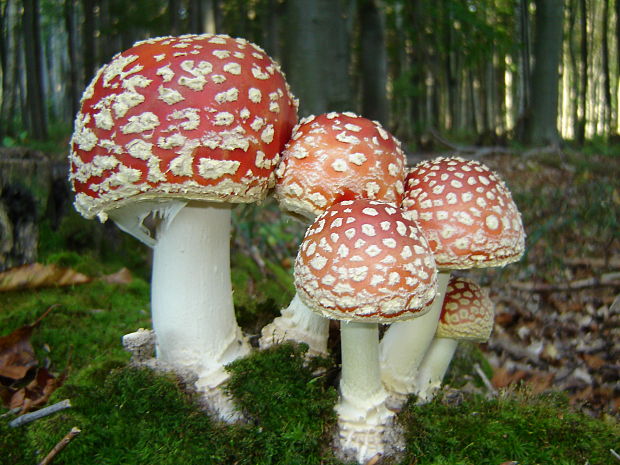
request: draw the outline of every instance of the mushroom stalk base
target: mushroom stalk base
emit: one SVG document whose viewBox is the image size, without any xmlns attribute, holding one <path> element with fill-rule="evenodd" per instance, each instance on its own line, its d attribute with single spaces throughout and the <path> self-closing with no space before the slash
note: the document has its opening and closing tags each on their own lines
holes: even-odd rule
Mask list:
<svg viewBox="0 0 620 465">
<path fill-rule="evenodd" d="M 405 321 L 393 323 L 385 333 L 380 345 L 381 379 L 390 396 L 389 403 L 390 408 L 399 409 L 404 405 L 408 395 L 413 393 L 418 369 L 426 352 L 434 338 L 450 275 L 449 270 L 438 273 L 438 287 L 436 296 L 432 303 L 429 311 L 422 316 Z"/>
<path fill-rule="evenodd" d="M 417 404 L 424 404 L 430 402 L 441 386 L 443 380 L 458 345 L 456 340 L 448 338 L 435 338 L 432 342 L 419 368 L 416 380 L 415 392 L 418 397 Z"/>
<path fill-rule="evenodd" d="M 217 389 L 228 377 L 224 369 L 225 365 L 250 353 L 250 348 L 236 322 L 233 305 L 229 255 L 231 211 L 228 205 L 190 203 L 172 217 L 164 218 L 157 231 L 157 241 L 153 252 L 152 307 L 153 325 L 156 335 L 156 351 L 158 359 L 181 371 L 191 371 L 197 375 L 196 387 L 223 420 L 234 420 L 236 414 L 229 400 Z"/>
<path fill-rule="evenodd" d="M 294 297 L 287 308 L 281 310 L 281 316 L 276 318 L 262 329 L 259 344 L 263 349 L 287 340 L 302 343 L 306 343 L 309 347 L 307 356 L 328 356 L 327 346 L 329 327 L 329 320 L 308 308 L 302 301 L 297 293 Z"/>
<path fill-rule="evenodd" d="M 372 323 L 342 322 L 341 324 L 342 364 L 342 375 L 340 383 L 340 400 L 336 407 L 338 418 L 340 447 L 345 455 L 353 454 L 359 463 L 364 463 L 378 454 L 383 454 L 386 449 L 385 433 L 395 414 L 385 406 L 387 394 L 380 381 L 378 342 L 378 325 Z"/>
</svg>

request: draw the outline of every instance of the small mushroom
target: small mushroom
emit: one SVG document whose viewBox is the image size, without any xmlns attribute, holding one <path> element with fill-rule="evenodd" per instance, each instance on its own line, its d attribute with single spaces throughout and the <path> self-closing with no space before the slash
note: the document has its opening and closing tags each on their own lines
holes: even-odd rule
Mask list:
<svg viewBox="0 0 620 465">
<path fill-rule="evenodd" d="M 436 271 L 434 262 L 426 241 L 414 222 L 405 217 L 401 209 L 391 204 L 363 199 L 335 203 L 318 217 L 307 231 L 297 256 L 295 267 L 295 284 L 301 300 L 312 310 L 329 318 L 341 320 L 342 374 L 340 384 L 340 399 L 336 408 L 338 414 L 340 447 L 346 453 L 353 453 L 361 464 L 385 450 L 385 431 L 394 414 L 385 405 L 387 395 L 380 378 L 378 343 L 378 324 L 416 317 L 428 310 L 427 304 L 434 298 L 436 283 Z"/>
<path fill-rule="evenodd" d="M 403 197 L 406 159 L 398 141 L 378 123 L 349 112 L 342 113 L 332 112 L 305 118 L 294 128 L 292 138 L 287 144 L 277 169 L 276 196 L 283 211 L 306 222 L 310 222 L 336 201 L 357 198 L 364 198 L 400 204 Z M 282 310 L 280 316 L 262 329 L 261 347 L 266 347 L 285 339 L 308 343 L 310 355 L 327 355 L 328 320 L 307 309 L 301 300 L 295 296 L 288 308 Z"/>
<path fill-rule="evenodd" d="M 449 282 L 435 336 L 419 367 L 415 384 L 415 394 L 417 394 L 419 403 L 429 402 L 440 387 L 443 379 L 455 352 L 459 341 L 467 341 L 483 343 L 488 341 L 493 327 L 494 315 L 493 303 L 488 296 L 488 292 L 469 279 L 452 277 Z"/>
<path fill-rule="evenodd" d="M 261 201 L 275 181 L 274 171 L 281 151 L 296 122 L 296 103 L 279 68 L 259 47 L 244 40 L 221 35 L 204 34 L 148 39 L 115 56 L 110 63 L 102 67 L 84 92 L 71 143 L 70 180 L 75 194 L 75 207 L 86 218 L 112 219 L 119 227 L 153 248 L 152 311 L 157 357 L 162 362 L 182 371 L 193 371 L 198 377 L 196 387 L 223 419 L 231 419 L 236 413 L 216 388 L 228 377 L 223 366 L 248 353 L 250 348 L 235 320 L 230 277 L 229 243 L 232 204 Z"/>
<path fill-rule="evenodd" d="M 419 163 L 407 175 L 403 210 L 418 224 L 429 243 L 439 271 L 437 296 L 430 311 L 419 319 L 393 324 L 386 332 L 381 343 L 382 380 L 392 395 L 392 404 L 395 408 L 404 403 L 408 394 L 413 392 L 418 367 L 434 337 L 451 270 L 501 266 L 518 260 L 524 252 L 525 235 L 520 214 L 504 182 L 486 166 L 476 161 L 469 161 L 456 157 L 440 157 L 433 160 Z"/>
</svg>

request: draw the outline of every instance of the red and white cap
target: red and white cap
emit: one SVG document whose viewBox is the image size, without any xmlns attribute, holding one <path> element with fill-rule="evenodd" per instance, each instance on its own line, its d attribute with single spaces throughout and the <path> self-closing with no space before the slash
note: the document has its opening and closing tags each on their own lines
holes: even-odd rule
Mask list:
<svg viewBox="0 0 620 465">
<path fill-rule="evenodd" d="M 295 286 L 300 297 L 309 308 L 329 318 L 370 322 L 389 322 L 416 317 L 425 313 L 436 292 L 436 281 L 437 273 L 432 255 L 425 239 L 416 224 L 405 217 L 401 209 L 386 203 L 362 199 L 335 203 L 318 217 L 307 231 L 297 256 L 295 267 Z"/>
<path fill-rule="evenodd" d="M 224 35 L 205 34 L 148 39 L 115 56 L 110 63 L 101 68 L 84 93 L 71 144 L 70 180 L 76 193 L 75 208 L 88 219 L 97 215 L 105 221 L 107 211 L 135 200 L 158 199 L 165 196 L 180 199 L 234 202 L 251 202 L 263 198 L 274 182 L 273 172 L 279 160 L 278 154 L 288 140 L 297 119 L 297 105 L 279 68 L 259 47 L 243 39 L 234 39 Z"/>
<path fill-rule="evenodd" d="M 405 198 L 402 206 L 423 231 L 433 251 L 438 269 L 467 269 L 477 267 L 501 266 L 518 260 L 524 252 L 525 235 L 520 213 L 503 181 L 485 165 L 476 161 L 469 161 L 456 157 L 442 157 L 429 161 L 422 161 L 407 174 Z"/>
<path fill-rule="evenodd" d="M 436 337 L 477 342 L 487 342 L 492 331 L 494 319 L 494 308 L 493 303 L 489 297 L 488 292 L 469 279 L 452 276 L 449 282 L 444 300 L 439 322 L 436 332 Z"/>
<path fill-rule="evenodd" d="M 400 204 L 403 197 L 406 158 L 399 141 L 395 138 L 378 123 L 352 113 L 339 113 L 333 112 L 303 119 L 294 129 L 292 137 L 282 154 L 282 159 L 276 171 L 276 195 L 282 209 L 312 220 L 334 202 L 356 198 L 362 198 Z"/>
</svg>

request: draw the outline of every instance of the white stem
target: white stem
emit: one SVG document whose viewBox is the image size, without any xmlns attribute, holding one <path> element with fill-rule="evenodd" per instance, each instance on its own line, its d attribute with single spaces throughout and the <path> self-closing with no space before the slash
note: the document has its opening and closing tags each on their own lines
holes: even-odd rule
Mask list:
<svg viewBox="0 0 620 465">
<path fill-rule="evenodd" d="M 438 274 L 438 287 L 436 296 L 429 311 L 422 316 L 408 320 L 394 323 L 387 329 L 380 345 L 381 378 L 390 395 L 394 396 L 395 407 L 405 402 L 407 395 L 413 392 L 418 368 L 424 356 L 434 337 L 439 319 L 447 286 L 450 276 L 450 271 L 445 271 Z"/>
<path fill-rule="evenodd" d="M 419 404 L 430 402 L 439 388 L 446 373 L 459 343 L 455 339 L 443 338 L 435 338 L 432 342 L 419 368 L 415 386 L 415 392 L 417 395 Z"/>
<path fill-rule="evenodd" d="M 380 380 L 378 341 L 378 325 L 371 323 L 347 322 L 341 321 L 342 371 L 340 385 L 340 399 L 336 409 L 339 419 L 339 427 L 340 443 L 343 450 L 353 452 L 360 463 L 364 463 L 376 455 L 385 452 L 384 436 L 385 428 L 394 414 L 385 405 L 387 394 Z"/>
<path fill-rule="evenodd" d="M 308 354 L 310 356 L 328 356 L 327 346 L 329 331 L 329 320 L 308 308 L 301 300 L 296 293 L 294 297 L 287 308 L 281 310 L 281 316 L 276 318 L 262 329 L 259 343 L 261 348 L 266 348 L 286 340 L 309 344 Z"/>
<path fill-rule="evenodd" d="M 197 388 L 207 392 L 219 386 L 228 376 L 222 367 L 227 364 L 249 353 L 250 349 L 237 324 L 234 312 L 230 274 L 230 232 L 231 214 L 230 205 L 204 204 L 187 204 L 172 218 L 165 219 L 159 228 L 157 242 L 154 248 L 152 284 L 152 314 L 156 340 L 157 357 L 175 367 L 190 370 L 198 376 Z"/>
</svg>

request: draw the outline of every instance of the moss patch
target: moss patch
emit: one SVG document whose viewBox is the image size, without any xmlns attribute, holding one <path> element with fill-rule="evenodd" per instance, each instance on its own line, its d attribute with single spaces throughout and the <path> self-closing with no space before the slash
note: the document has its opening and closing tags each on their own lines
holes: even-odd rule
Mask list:
<svg viewBox="0 0 620 465">
<path fill-rule="evenodd" d="M 446 405 L 439 399 L 428 405 L 420 407 L 410 404 L 400 417 L 407 430 L 408 455 L 403 463 L 446 465 L 496 465 L 513 460 L 524 464 L 607 465 L 614 462 L 609 449 L 618 447 L 620 428 L 616 422 L 607 423 L 593 419 L 570 409 L 565 398 L 559 394 L 532 397 L 523 392 L 504 396 L 494 400 L 486 400 L 480 396 L 473 396 L 459 405 Z"/>
</svg>

